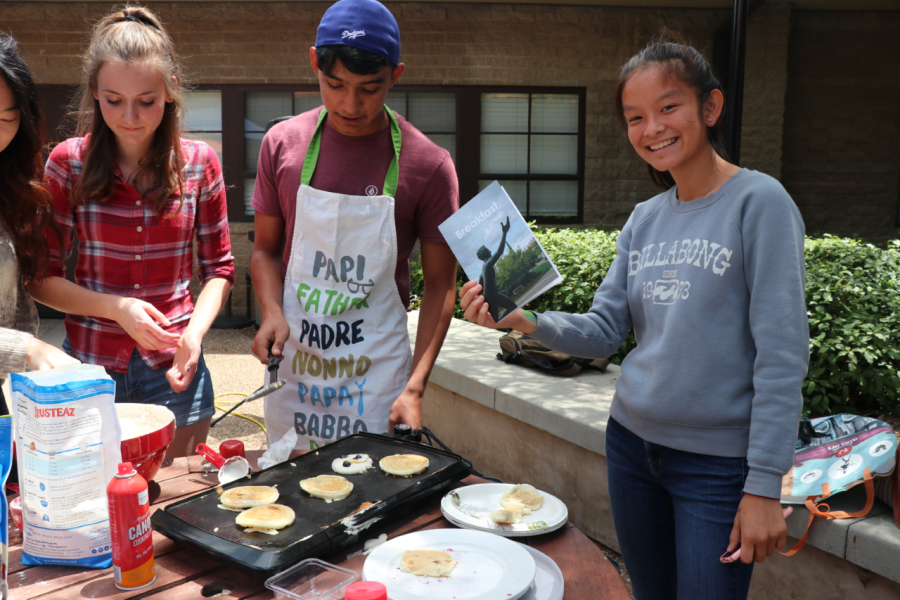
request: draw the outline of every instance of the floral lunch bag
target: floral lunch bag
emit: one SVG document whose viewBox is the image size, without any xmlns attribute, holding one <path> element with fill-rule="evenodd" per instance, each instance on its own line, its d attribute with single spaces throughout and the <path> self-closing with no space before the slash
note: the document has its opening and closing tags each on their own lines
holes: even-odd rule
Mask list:
<svg viewBox="0 0 900 600">
<path fill-rule="evenodd" d="M 840 414 L 816 419 L 801 419 L 793 467 L 783 478 L 781 497 L 782 503 L 806 505 L 810 513 L 806 533 L 796 546 L 784 554 L 789 556 L 799 550 L 806 541 L 810 526 L 816 516 L 833 519 L 862 517 L 869 513 L 875 499 L 875 477 L 890 477 L 895 467 L 898 439 L 890 425 L 874 418 L 849 414 Z M 838 493 L 860 484 L 866 485 L 867 502 L 862 509 L 854 512 L 834 511 L 823 501 Z"/>
</svg>

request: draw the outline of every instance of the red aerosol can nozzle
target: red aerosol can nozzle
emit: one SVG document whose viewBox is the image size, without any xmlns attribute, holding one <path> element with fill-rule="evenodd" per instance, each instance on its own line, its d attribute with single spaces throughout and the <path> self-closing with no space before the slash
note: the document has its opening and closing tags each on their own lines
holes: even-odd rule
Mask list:
<svg viewBox="0 0 900 600">
<path fill-rule="evenodd" d="M 127 476 L 135 474 L 136 472 L 133 467 L 132 463 L 128 462 L 119 463 L 118 468 L 118 476 Z"/>
</svg>

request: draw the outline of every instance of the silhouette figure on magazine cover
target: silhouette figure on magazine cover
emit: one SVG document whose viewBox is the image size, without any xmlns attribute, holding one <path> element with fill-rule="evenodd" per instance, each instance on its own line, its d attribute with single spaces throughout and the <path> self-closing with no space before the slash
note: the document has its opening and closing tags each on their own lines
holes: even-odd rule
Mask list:
<svg viewBox="0 0 900 600">
<path fill-rule="evenodd" d="M 510 221 L 508 216 L 506 223 L 501 225 L 502 235 L 497 251 L 492 255 L 490 250 L 482 245 L 477 251 L 477 257 L 484 262 L 481 275 L 478 282 L 483 288 L 482 294 L 488 304 L 489 312 L 495 322 L 499 322 L 501 318 L 498 313 L 500 308 L 504 309 L 503 315 L 504 317 L 517 308 L 516 304 L 497 288 L 495 266 L 503 254 L 507 235 L 510 228 Z"/>
</svg>

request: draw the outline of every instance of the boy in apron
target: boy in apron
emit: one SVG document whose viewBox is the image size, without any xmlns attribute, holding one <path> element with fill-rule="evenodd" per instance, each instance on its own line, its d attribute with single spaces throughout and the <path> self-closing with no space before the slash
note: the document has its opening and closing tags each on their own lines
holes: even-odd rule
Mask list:
<svg viewBox="0 0 900 600">
<path fill-rule="evenodd" d="M 310 49 L 311 67 L 318 77 L 324 106 L 274 126 L 263 139 L 252 205 L 255 211 L 255 245 L 251 263 L 252 280 L 262 311 L 262 324 L 251 348 L 264 365 L 270 353 L 283 358 L 278 374 L 289 383 L 264 399 L 269 444 L 278 440 L 292 427 L 298 435 L 297 449 L 310 448 L 362 431 L 384 433 L 400 422 L 419 429 L 421 396 L 447 330 L 454 306 L 456 260 L 436 227 L 458 209 L 458 181 L 450 155 L 384 105 L 388 91 L 401 75 L 399 28 L 392 14 L 377 0 L 340 0 L 327 10 L 318 28 L 316 46 Z M 410 351 L 406 312 L 409 301 L 409 258 L 417 237 L 420 241 L 426 292 L 421 307 L 414 355 Z"/>
</svg>

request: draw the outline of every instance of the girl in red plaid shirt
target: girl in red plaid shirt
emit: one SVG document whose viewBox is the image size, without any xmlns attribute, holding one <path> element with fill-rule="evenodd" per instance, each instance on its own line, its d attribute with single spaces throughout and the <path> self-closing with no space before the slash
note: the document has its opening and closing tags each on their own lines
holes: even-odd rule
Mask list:
<svg viewBox="0 0 900 600">
<path fill-rule="evenodd" d="M 53 198 L 55 220 L 62 232 L 63 248 L 51 242 L 51 275 L 30 290 L 36 300 L 67 313 L 65 349 L 83 362 L 102 365 L 116 382 L 116 401 L 162 404 L 176 413 L 176 434 L 166 458 L 189 455 L 197 442 L 205 441 L 214 409 L 212 383 L 201 352 L 201 342 L 233 285 L 234 272 L 227 221 L 225 191 L 218 156 L 207 144 L 180 138 L 184 109 L 179 67 L 171 40 L 154 14 L 142 7 L 129 7 L 106 16 L 95 27 L 85 59 L 85 75 L 80 96 L 78 136 L 55 147 L 46 166 L 47 185 Z M 65 279 L 64 258 L 70 255 L 76 234 L 79 247 L 74 283 Z M 195 239 L 201 291 L 195 303 L 188 288 L 193 274 Z"/>
</svg>

